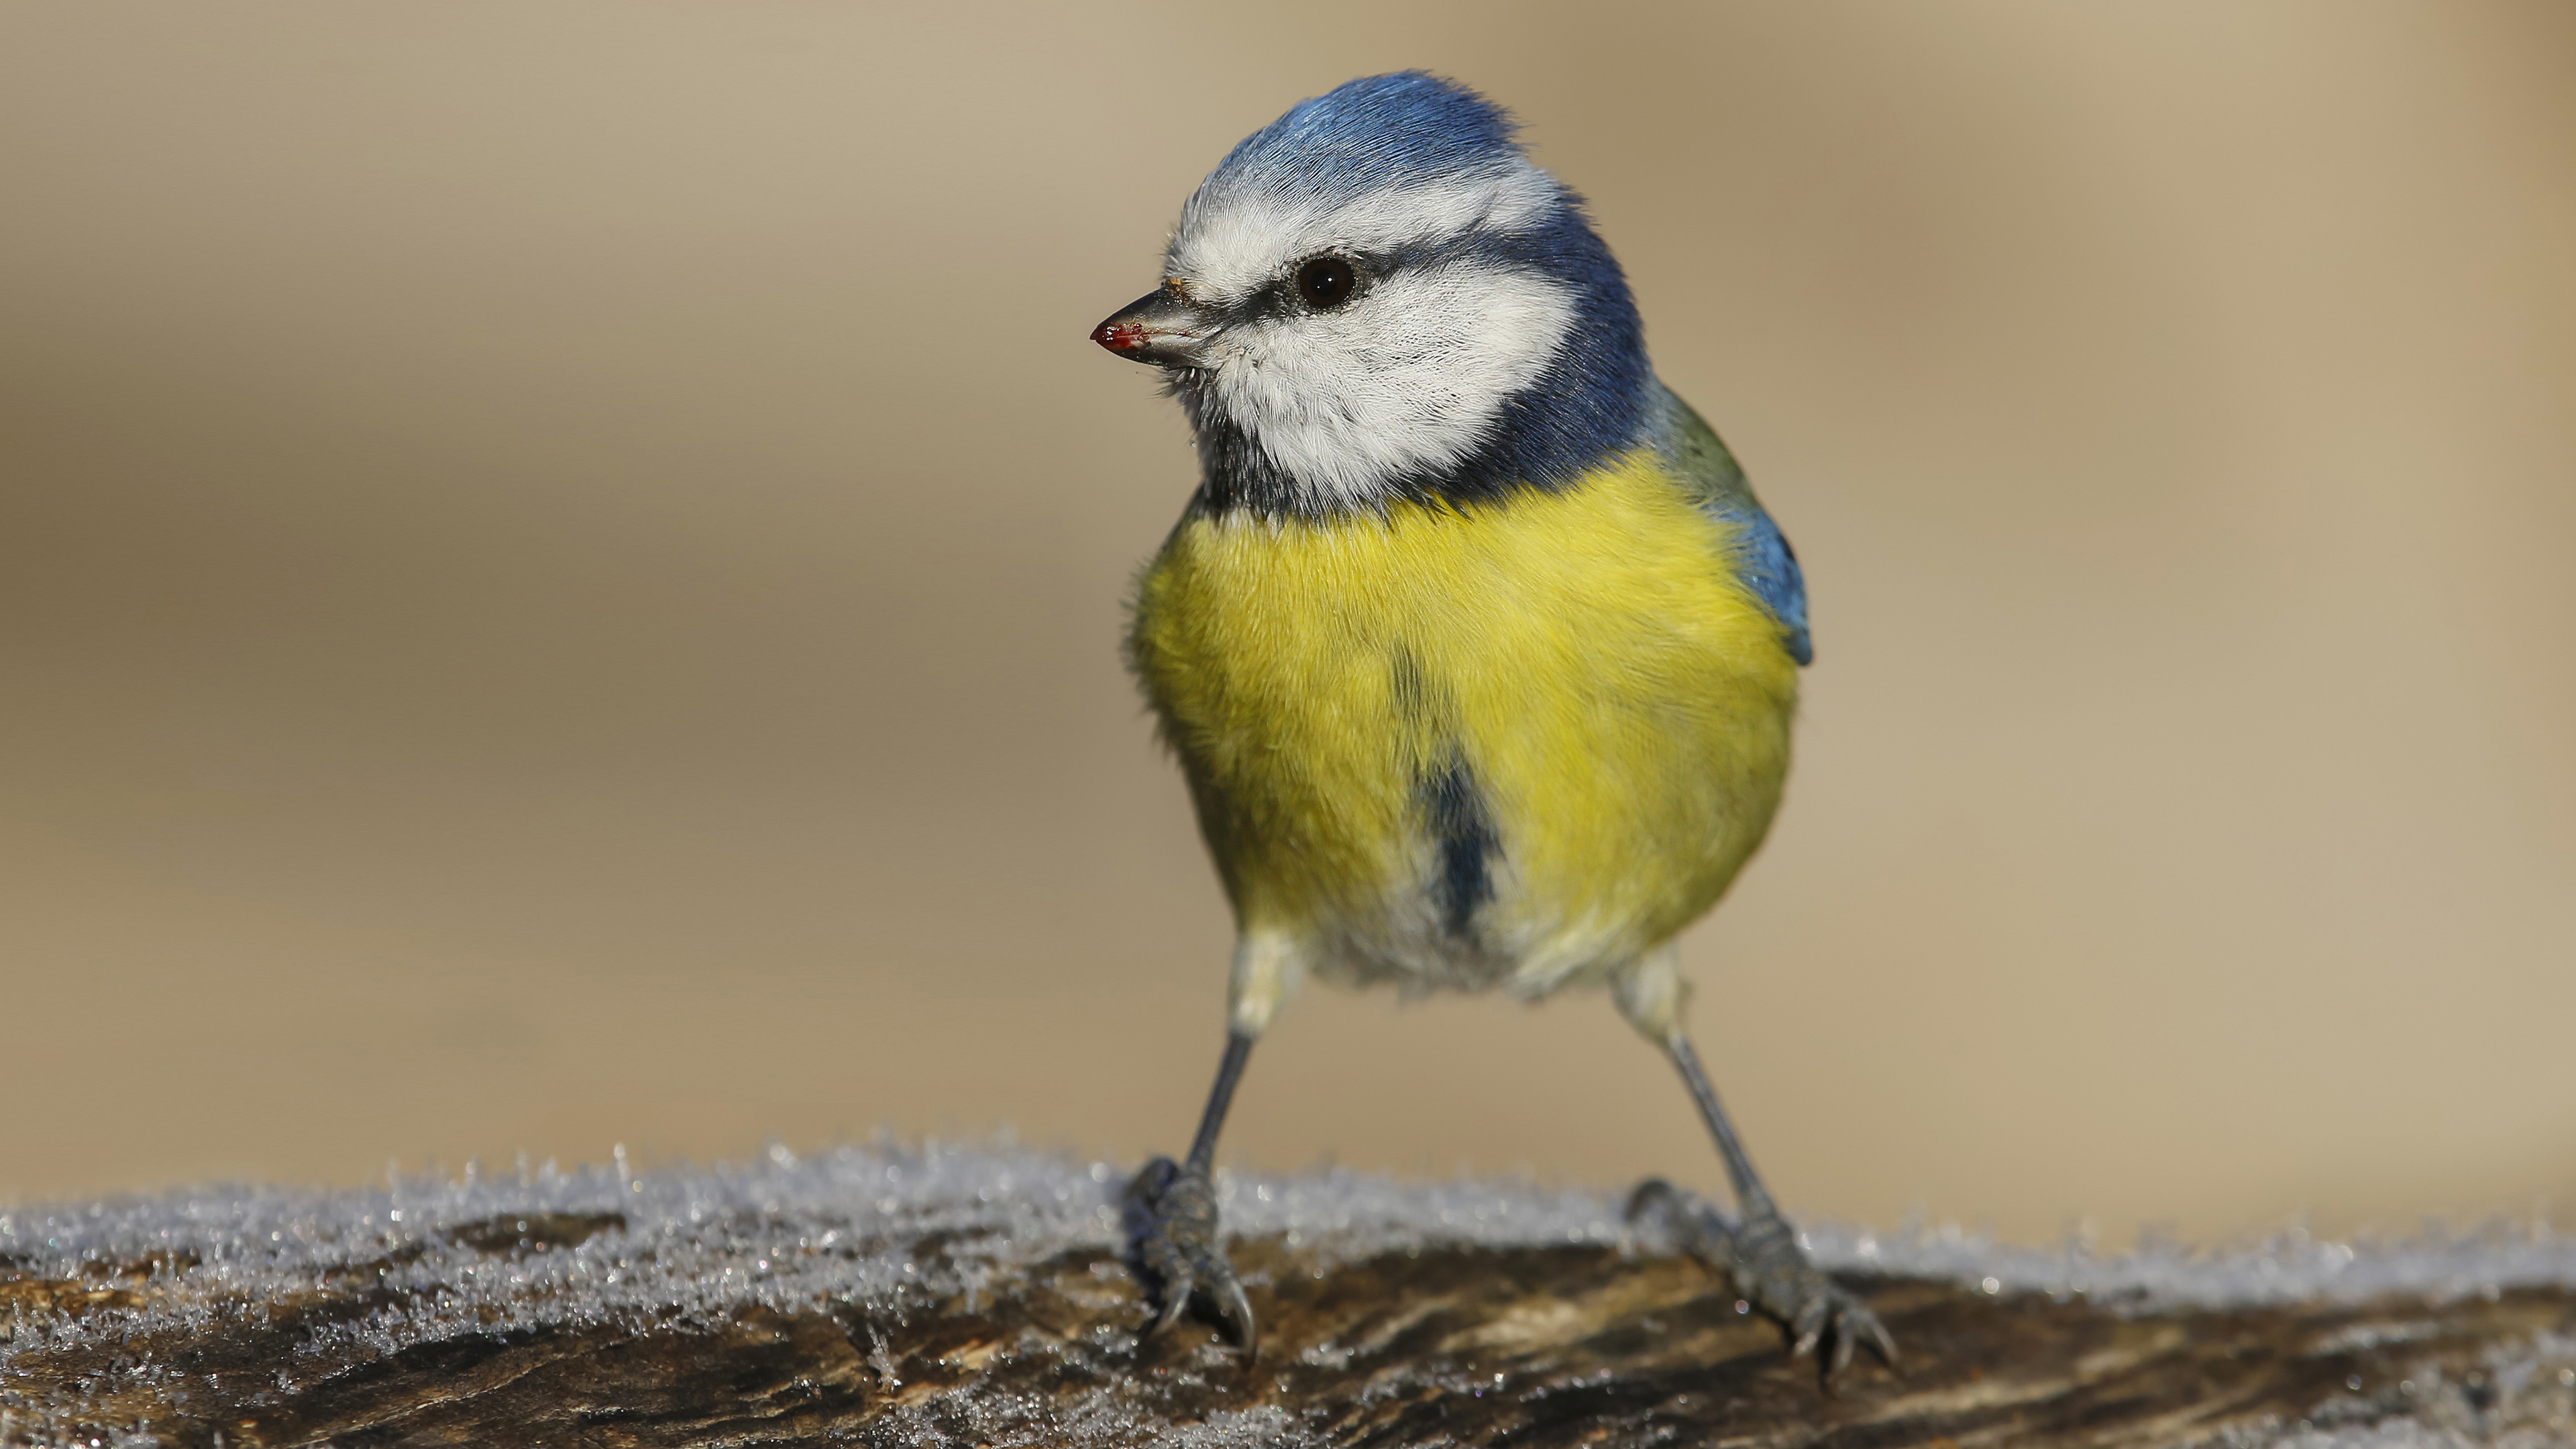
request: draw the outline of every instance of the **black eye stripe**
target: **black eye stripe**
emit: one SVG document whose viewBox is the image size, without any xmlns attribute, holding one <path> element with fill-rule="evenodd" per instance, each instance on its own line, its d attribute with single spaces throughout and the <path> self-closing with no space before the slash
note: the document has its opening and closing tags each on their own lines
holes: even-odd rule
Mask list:
<svg viewBox="0 0 2576 1449">
<path fill-rule="evenodd" d="M 1229 320 L 1238 321 L 1289 316 L 1304 312 L 1334 309 L 1342 304 L 1320 305 L 1305 295 L 1299 279 L 1306 268 L 1320 261 L 1335 260 L 1350 266 L 1358 279 L 1349 296 L 1396 275 L 1462 261 L 1480 261 L 1544 267 L 1545 256 L 1528 245 L 1523 237 L 1474 228 L 1460 235 L 1435 242 L 1415 243 L 1363 256 L 1346 250 L 1310 255 L 1291 266 L 1285 276 L 1276 275 L 1255 285 L 1249 294 L 1223 308 Z"/>
</svg>

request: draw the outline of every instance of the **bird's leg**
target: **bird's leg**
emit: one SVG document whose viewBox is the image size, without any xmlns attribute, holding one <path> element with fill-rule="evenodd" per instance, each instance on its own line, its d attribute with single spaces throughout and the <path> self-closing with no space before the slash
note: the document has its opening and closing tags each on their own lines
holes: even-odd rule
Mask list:
<svg viewBox="0 0 2576 1449">
<path fill-rule="evenodd" d="M 1800 1355 L 1827 1344 L 1824 1372 L 1828 1380 L 1847 1366 L 1856 1346 L 1864 1341 L 1892 1367 L 1897 1353 L 1887 1329 L 1865 1304 L 1814 1266 L 1759 1177 L 1680 1023 L 1683 987 L 1668 958 L 1645 962 L 1645 969 L 1617 983 L 1619 1004 L 1635 1025 L 1662 1046 L 1685 1081 L 1723 1159 L 1741 1217 L 1731 1222 L 1704 1201 L 1662 1179 L 1648 1179 L 1631 1197 L 1627 1215 L 1633 1220 L 1661 1209 L 1684 1250 L 1728 1271 L 1745 1299 L 1784 1324 L 1794 1336 L 1794 1353 Z"/>
<path fill-rule="evenodd" d="M 1217 1141 L 1234 1091 L 1256 1037 L 1239 1028 L 1229 1032 L 1225 1051 L 1189 1155 L 1181 1165 L 1161 1156 L 1149 1161 L 1128 1187 L 1127 1201 L 1141 1219 L 1137 1235 L 1138 1253 L 1159 1294 L 1161 1310 L 1149 1333 L 1159 1334 L 1175 1326 L 1196 1294 L 1204 1294 L 1236 1335 L 1241 1353 L 1250 1361 L 1257 1349 L 1257 1328 L 1250 1305 L 1218 1239 L 1218 1207 L 1212 1172 Z"/>
</svg>

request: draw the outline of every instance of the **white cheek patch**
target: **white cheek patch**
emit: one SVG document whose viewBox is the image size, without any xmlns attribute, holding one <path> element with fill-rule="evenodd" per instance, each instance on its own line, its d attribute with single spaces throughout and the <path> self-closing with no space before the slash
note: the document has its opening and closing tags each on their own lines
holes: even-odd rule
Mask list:
<svg viewBox="0 0 2576 1449">
<path fill-rule="evenodd" d="M 1227 329 L 1214 347 L 1212 398 L 1288 478 L 1304 500 L 1315 505 L 1363 506 L 1383 498 L 1388 484 L 1402 476 L 1452 466 L 1474 450 L 1511 397 L 1540 378 L 1569 333 L 1575 303 L 1568 286 L 1524 267 L 1461 262 L 1386 276 L 1337 311 L 1291 314 Z"/>
<path fill-rule="evenodd" d="M 1193 295 L 1219 306 L 1231 305 L 1280 275 L 1295 261 L 1325 251 L 1340 251 L 1363 257 L 1454 238 L 1478 226 L 1510 232 L 1537 220 L 1561 200 L 1556 183 L 1534 165 L 1524 162 L 1459 179 L 1375 192 L 1335 204 L 1259 191 L 1209 193 L 1205 188 L 1191 198 L 1166 257 L 1166 275 L 1184 279 Z"/>
</svg>

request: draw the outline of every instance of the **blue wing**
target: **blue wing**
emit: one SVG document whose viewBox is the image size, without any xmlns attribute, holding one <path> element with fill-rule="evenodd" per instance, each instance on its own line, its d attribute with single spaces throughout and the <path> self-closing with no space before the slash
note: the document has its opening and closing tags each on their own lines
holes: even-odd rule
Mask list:
<svg viewBox="0 0 2576 1449">
<path fill-rule="evenodd" d="M 1743 509 L 1715 505 L 1709 511 L 1739 526 L 1739 576 L 1783 625 L 1783 646 L 1801 667 L 1812 663 L 1813 653 L 1803 575 L 1792 545 L 1768 514 L 1748 498 Z"/>
<path fill-rule="evenodd" d="M 1803 574 L 1790 542 L 1756 499 L 1739 465 L 1712 429 L 1685 402 L 1657 383 L 1658 401 L 1650 404 L 1650 429 L 1656 446 L 1705 511 L 1733 525 L 1737 541 L 1737 574 L 1782 625 L 1784 649 L 1802 666 L 1812 663 L 1813 649 Z"/>
</svg>

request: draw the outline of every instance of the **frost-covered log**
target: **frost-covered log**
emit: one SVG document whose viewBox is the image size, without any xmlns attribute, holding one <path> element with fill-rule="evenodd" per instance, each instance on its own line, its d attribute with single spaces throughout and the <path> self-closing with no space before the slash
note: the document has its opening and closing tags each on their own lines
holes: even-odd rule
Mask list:
<svg viewBox="0 0 2576 1449">
<path fill-rule="evenodd" d="M 630 1176 L 609 1169 L 320 1196 L 230 1191 L 0 1213 L 0 1441 L 10 1445 L 1026 1445 L 2237 1444 L 2576 1443 L 2576 1238 L 2501 1232 L 2357 1248 L 2295 1236 L 2229 1254 L 2022 1252 L 1944 1233 L 1813 1232 L 1816 1256 L 1865 1286 L 1907 1352 L 1898 1374 L 1863 1361 L 1830 1397 L 1718 1275 L 1621 1223 L 1615 1198 L 1514 1185 L 1403 1185 L 1356 1174 L 1227 1179 L 1225 1212 L 1264 1333 L 1260 1360 L 1246 1368 L 1198 1328 L 1140 1343 L 1147 1308 L 1122 1253 L 1118 1170 L 1025 1152 L 848 1150 L 801 1162 L 779 1151 L 751 1170 Z"/>
</svg>

